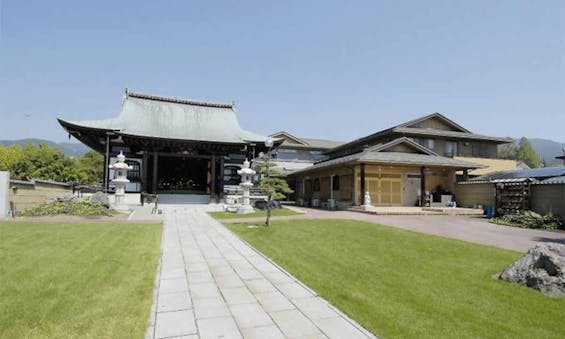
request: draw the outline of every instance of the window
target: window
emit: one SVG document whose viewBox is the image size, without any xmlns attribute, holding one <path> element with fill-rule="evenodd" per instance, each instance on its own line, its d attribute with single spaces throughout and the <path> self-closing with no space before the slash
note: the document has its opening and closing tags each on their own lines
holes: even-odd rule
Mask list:
<svg viewBox="0 0 565 339">
<path fill-rule="evenodd" d="M 140 163 L 136 161 L 132 160 L 125 160 L 126 165 L 127 164 L 133 168 L 127 172 L 127 179 L 131 182 L 141 182 L 141 175 Z"/>
<path fill-rule="evenodd" d="M 414 138 L 413 141 L 414 141 L 422 146 L 432 149 L 435 147 L 435 143 L 434 139 L 416 138 Z"/>
<path fill-rule="evenodd" d="M 453 157 L 458 155 L 458 145 L 456 141 L 446 141 L 445 146 L 445 156 Z"/>
<path fill-rule="evenodd" d="M 298 159 L 298 152 L 295 150 L 289 149 L 286 149 L 282 150 L 278 150 L 276 153 L 275 158 L 281 160 L 294 160 Z"/>
<path fill-rule="evenodd" d="M 224 185 L 237 185 L 240 183 L 241 179 L 239 174 L 237 174 L 237 171 L 241 168 L 237 166 L 225 166 L 224 169 Z"/>
<path fill-rule="evenodd" d="M 319 178 L 315 178 L 313 182 L 313 191 L 320 191 L 320 183 Z"/>
<path fill-rule="evenodd" d="M 333 178 L 332 183 L 332 187 L 334 191 L 340 190 L 340 176 L 338 175 L 334 175 Z"/>
<path fill-rule="evenodd" d="M 489 146 L 488 144 L 484 144 L 480 143 L 478 144 L 473 144 L 472 146 L 472 150 L 473 156 L 478 157 L 488 157 L 489 155 Z"/>
</svg>

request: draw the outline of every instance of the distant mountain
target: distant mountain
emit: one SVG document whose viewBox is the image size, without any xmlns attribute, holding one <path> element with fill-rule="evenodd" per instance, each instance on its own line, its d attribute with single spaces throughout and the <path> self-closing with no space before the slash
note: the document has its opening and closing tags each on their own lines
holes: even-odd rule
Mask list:
<svg viewBox="0 0 565 339">
<path fill-rule="evenodd" d="M 20 140 L 0 140 L 0 144 L 5 146 L 9 146 L 15 144 L 24 145 L 28 143 L 31 143 L 35 145 L 46 144 L 52 147 L 60 149 L 65 155 L 73 157 L 80 157 L 86 153 L 91 149 L 86 146 L 80 143 L 74 143 L 66 142 L 56 143 L 51 141 L 40 139 L 22 139 Z"/>
<path fill-rule="evenodd" d="M 563 165 L 563 161 L 554 158 L 561 155 L 562 155 L 562 150 L 565 145 L 564 143 L 556 142 L 551 140 L 535 138 L 528 139 L 529 140 L 537 153 L 544 162 L 546 167 L 556 166 Z"/>
</svg>

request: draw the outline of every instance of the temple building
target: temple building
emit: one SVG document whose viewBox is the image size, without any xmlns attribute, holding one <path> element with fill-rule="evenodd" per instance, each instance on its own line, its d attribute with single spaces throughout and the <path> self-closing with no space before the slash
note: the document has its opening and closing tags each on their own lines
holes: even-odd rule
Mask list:
<svg viewBox="0 0 565 339">
<path fill-rule="evenodd" d="M 118 117 L 98 120 L 73 121 L 58 119 L 62 127 L 71 135 L 94 150 L 104 155 L 105 163 L 105 177 L 104 184 L 107 189 L 112 175 L 107 167 L 115 161 L 117 155 L 121 152 L 128 158 L 127 163 L 134 168 L 127 174 L 130 181 L 126 190 L 137 193 L 141 192 L 165 194 L 193 194 L 206 195 L 213 199 L 222 199 L 225 175 L 224 170 L 224 163 L 242 163 L 246 157 L 252 159 L 260 152 L 265 150 L 265 141 L 267 137 L 246 131 L 240 127 L 233 103 L 205 102 L 158 96 L 131 92 L 126 89 Z M 276 140 L 275 144 L 283 142 Z"/>
</svg>

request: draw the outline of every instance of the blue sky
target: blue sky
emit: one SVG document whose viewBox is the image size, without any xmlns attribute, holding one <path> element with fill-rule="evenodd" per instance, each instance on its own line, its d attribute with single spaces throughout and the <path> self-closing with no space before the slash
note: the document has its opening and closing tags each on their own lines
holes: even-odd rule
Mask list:
<svg viewBox="0 0 565 339">
<path fill-rule="evenodd" d="M 349 140 L 428 113 L 442 112 L 474 132 L 496 136 L 541 137 L 565 142 L 565 1 L 557 1 L 146 1 L 17 1 L 3 0 L 1 4 L 0 49 L 0 140 L 34 137 L 63 141 L 68 137 L 55 121 L 58 116 L 74 120 L 110 117 L 117 115 L 125 86 L 136 91 L 201 100 L 235 101 L 240 122 L 245 129 L 265 134 L 284 129 L 297 136 Z"/>
</svg>

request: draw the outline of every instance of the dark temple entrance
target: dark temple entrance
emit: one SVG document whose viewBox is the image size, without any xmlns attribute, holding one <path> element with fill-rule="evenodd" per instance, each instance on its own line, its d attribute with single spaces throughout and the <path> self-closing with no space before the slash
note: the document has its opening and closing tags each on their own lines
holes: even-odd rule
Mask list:
<svg viewBox="0 0 565 339">
<path fill-rule="evenodd" d="M 158 160 L 157 192 L 164 194 L 207 194 L 207 186 L 209 181 L 207 177 L 209 163 L 209 159 L 182 157 L 176 157 L 160 156 Z"/>
</svg>

